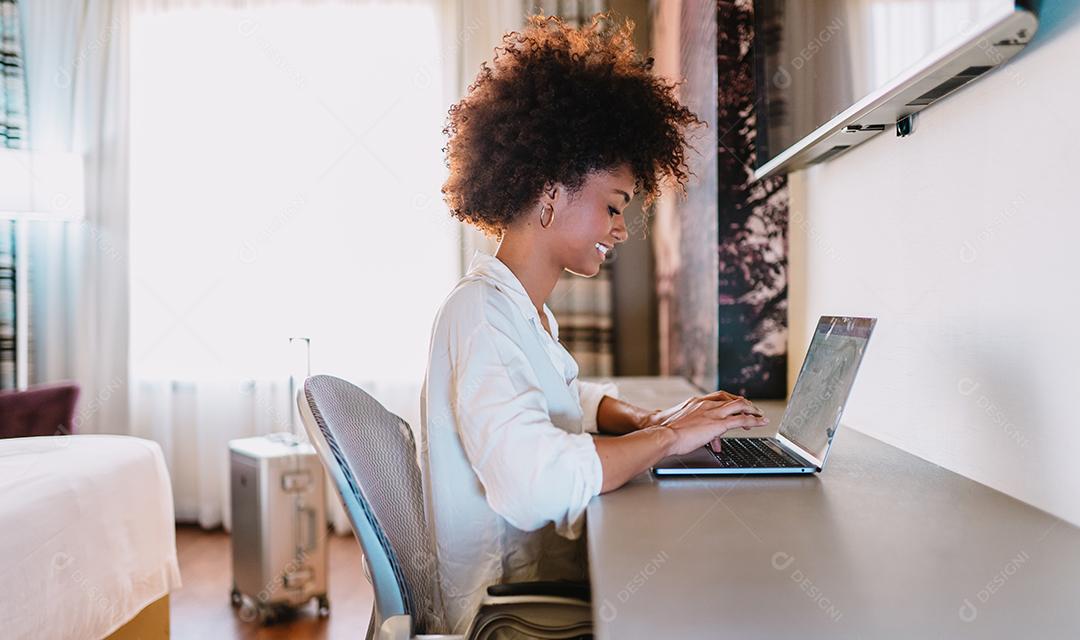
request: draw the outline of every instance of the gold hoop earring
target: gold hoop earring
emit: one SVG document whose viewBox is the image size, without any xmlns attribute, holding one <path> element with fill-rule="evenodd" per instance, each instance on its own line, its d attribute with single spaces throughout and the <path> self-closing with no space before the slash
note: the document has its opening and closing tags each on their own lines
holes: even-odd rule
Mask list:
<svg viewBox="0 0 1080 640">
<path fill-rule="evenodd" d="M 546 229 L 553 223 L 554 219 L 554 208 L 550 205 L 544 205 L 541 207 L 540 218 L 540 223 L 541 227 Z M 543 213 L 545 208 L 550 209 L 551 215 L 547 223 L 544 222 Z"/>
</svg>

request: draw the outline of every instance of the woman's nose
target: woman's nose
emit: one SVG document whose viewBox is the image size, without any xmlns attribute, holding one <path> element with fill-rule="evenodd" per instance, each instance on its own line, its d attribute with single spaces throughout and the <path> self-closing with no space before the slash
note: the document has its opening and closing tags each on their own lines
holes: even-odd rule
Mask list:
<svg viewBox="0 0 1080 640">
<path fill-rule="evenodd" d="M 613 240 L 617 243 L 621 243 L 628 239 L 629 234 L 625 223 L 624 216 L 621 215 L 616 217 L 617 222 L 612 229 Z"/>
</svg>

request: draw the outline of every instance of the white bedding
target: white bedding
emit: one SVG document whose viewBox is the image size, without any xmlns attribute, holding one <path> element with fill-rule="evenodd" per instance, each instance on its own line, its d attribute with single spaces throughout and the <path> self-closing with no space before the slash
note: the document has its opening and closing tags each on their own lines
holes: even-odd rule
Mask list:
<svg viewBox="0 0 1080 640">
<path fill-rule="evenodd" d="M 116 630 L 148 604 L 181 585 L 176 555 L 173 504 L 169 475 L 159 446 L 152 441 L 124 436 L 76 435 L 66 436 L 0 439 L 0 618 L 3 638 L 102 638 Z"/>
</svg>

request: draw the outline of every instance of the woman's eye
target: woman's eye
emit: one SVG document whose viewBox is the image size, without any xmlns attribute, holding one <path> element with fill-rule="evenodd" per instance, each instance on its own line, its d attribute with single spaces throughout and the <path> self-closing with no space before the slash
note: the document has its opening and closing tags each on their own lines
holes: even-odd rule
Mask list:
<svg viewBox="0 0 1080 640">
<path fill-rule="evenodd" d="M 620 212 L 615 208 L 613 207 L 609 207 L 609 212 L 612 216 L 619 215 Z"/>
</svg>

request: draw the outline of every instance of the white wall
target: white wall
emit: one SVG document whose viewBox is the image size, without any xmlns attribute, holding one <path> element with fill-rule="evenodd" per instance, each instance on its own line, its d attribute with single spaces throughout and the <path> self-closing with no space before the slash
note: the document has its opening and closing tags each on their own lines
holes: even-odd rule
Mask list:
<svg viewBox="0 0 1080 640">
<path fill-rule="evenodd" d="M 1080 22 L 1071 7 L 1067 23 L 1044 24 L 1035 42 L 1016 60 L 921 113 L 914 135 L 904 140 L 887 133 L 832 161 L 792 175 L 792 354 L 796 371 L 817 317 L 823 314 L 871 315 L 880 318 L 845 417 L 845 424 L 1080 525 L 1080 345 L 1076 330 L 1080 309 L 1080 81 Z"/>
</svg>

